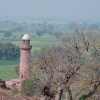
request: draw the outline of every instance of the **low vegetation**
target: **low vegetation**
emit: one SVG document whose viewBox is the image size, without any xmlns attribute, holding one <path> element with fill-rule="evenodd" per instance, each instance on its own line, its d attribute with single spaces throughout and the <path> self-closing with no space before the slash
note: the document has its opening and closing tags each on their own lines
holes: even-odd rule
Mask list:
<svg viewBox="0 0 100 100">
<path fill-rule="evenodd" d="M 36 82 L 30 79 L 27 79 L 23 81 L 21 87 L 21 94 L 28 96 L 31 96 L 35 94 L 36 88 L 37 87 Z"/>
<path fill-rule="evenodd" d="M 20 92 L 18 90 L 15 83 L 14 85 L 13 83 L 12 87 L 12 91 L 11 89 L 12 93 L 12 94 L 16 94 Z"/>
<path fill-rule="evenodd" d="M 19 62 L 19 60 L 0 60 L 0 79 L 5 80 L 9 80 L 14 78 L 18 78 L 18 76 L 15 71 L 14 69 L 15 65 L 17 65 Z"/>
</svg>

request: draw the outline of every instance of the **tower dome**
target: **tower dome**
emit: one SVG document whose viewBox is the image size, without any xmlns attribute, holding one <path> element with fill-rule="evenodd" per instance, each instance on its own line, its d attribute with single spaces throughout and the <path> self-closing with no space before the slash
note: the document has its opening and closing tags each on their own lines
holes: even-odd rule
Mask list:
<svg viewBox="0 0 100 100">
<path fill-rule="evenodd" d="M 22 39 L 23 40 L 30 40 L 30 38 L 28 34 L 25 34 Z"/>
</svg>

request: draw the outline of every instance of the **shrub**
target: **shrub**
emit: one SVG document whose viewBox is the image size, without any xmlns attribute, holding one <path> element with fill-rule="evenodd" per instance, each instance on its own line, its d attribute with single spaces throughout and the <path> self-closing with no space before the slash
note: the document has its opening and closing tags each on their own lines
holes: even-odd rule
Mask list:
<svg viewBox="0 0 100 100">
<path fill-rule="evenodd" d="M 19 75 L 20 65 L 16 65 L 14 68 L 14 69 L 17 74 L 18 75 Z"/>
<path fill-rule="evenodd" d="M 27 79 L 23 81 L 21 87 L 21 92 L 23 95 L 32 96 L 34 93 L 36 89 L 36 84 L 33 80 L 29 79 Z"/>
<path fill-rule="evenodd" d="M 16 86 L 16 84 L 13 84 L 12 87 L 12 93 L 15 94 L 19 92 Z"/>
</svg>

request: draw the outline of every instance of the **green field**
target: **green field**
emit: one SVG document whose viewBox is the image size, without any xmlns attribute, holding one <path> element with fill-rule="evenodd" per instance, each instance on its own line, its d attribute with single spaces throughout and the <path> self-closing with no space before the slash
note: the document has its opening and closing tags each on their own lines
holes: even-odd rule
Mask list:
<svg viewBox="0 0 100 100">
<path fill-rule="evenodd" d="M 18 63 L 19 65 L 19 61 L 18 60 L 14 61 L 8 60 L 0 60 L 0 79 L 4 80 L 8 80 L 14 78 L 18 78 L 17 74 L 15 72 L 14 68 Z"/>
</svg>

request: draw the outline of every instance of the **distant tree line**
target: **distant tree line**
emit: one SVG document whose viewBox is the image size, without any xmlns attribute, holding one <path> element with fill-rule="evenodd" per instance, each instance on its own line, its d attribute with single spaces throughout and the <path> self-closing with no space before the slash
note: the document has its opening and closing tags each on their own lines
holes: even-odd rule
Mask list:
<svg viewBox="0 0 100 100">
<path fill-rule="evenodd" d="M 18 59 L 20 54 L 20 50 L 19 47 L 18 47 L 11 43 L 0 43 L 0 59 L 13 60 Z"/>
<path fill-rule="evenodd" d="M 100 24 L 95 23 L 91 23 L 83 22 L 83 23 L 79 25 L 84 28 L 85 28 L 89 30 L 98 30 L 100 26 Z M 78 27 L 76 26 L 80 24 L 74 23 L 76 22 L 72 22 L 67 25 L 65 26 L 68 26 L 69 29 L 75 29 L 75 27 Z"/>
</svg>

